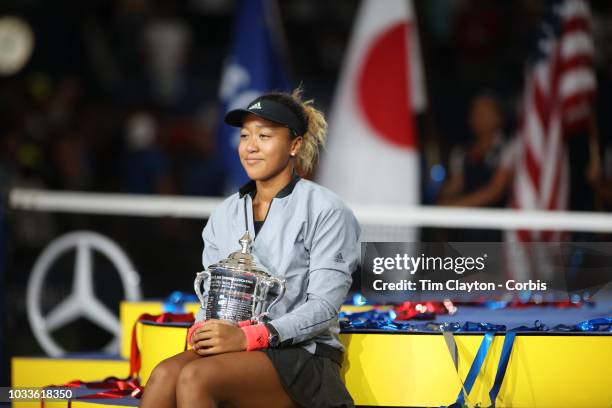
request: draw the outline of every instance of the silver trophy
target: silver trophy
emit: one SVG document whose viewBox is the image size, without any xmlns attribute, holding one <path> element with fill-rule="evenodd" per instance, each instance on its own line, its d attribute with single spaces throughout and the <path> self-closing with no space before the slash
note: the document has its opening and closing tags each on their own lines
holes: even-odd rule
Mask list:
<svg viewBox="0 0 612 408">
<path fill-rule="evenodd" d="M 247 231 L 239 241 L 242 250 L 233 253 L 227 258 L 209 266 L 207 270 L 197 273 L 194 283 L 194 289 L 205 312 L 206 319 L 218 319 L 236 322 L 247 320 L 259 323 L 266 319 L 270 310 L 282 297 L 285 291 L 285 280 L 274 277 L 262 267 L 257 264 L 250 253 L 251 241 L 250 236 Z M 272 295 L 271 290 L 276 287 L 277 291 L 276 296 Z M 271 301 L 267 297 L 275 297 Z"/>
</svg>

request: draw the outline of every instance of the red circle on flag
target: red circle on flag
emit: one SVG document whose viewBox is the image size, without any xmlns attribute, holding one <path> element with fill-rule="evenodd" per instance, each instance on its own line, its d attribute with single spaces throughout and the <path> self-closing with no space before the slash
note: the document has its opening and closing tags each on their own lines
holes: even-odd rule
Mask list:
<svg viewBox="0 0 612 408">
<path fill-rule="evenodd" d="M 362 66 L 357 75 L 358 104 L 368 124 L 386 141 L 400 147 L 414 147 L 416 143 L 413 114 L 410 101 L 410 84 L 408 60 L 408 43 L 409 23 L 399 23 L 392 26 L 372 41 L 370 47 L 365 53 Z"/>
</svg>

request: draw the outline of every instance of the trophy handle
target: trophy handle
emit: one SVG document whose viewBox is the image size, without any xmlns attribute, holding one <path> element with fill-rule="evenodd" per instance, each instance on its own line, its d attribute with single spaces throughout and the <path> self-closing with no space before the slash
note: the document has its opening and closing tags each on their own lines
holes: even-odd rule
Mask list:
<svg viewBox="0 0 612 408">
<path fill-rule="evenodd" d="M 201 307 L 204 309 L 206 307 L 205 302 L 206 304 L 207 295 L 202 288 L 202 283 L 209 279 L 211 275 L 210 272 L 205 270 L 196 274 L 196 277 L 194 281 L 194 290 L 197 296 L 201 303 Z"/>
<path fill-rule="evenodd" d="M 284 279 L 280 279 L 276 278 L 272 277 L 274 278 L 270 278 L 271 286 L 275 285 L 275 284 L 279 286 L 279 292 L 275 299 L 270 303 L 266 309 L 266 310 L 265 314 L 269 314 L 270 311 L 272 307 L 276 305 L 281 299 L 284 295 L 286 288 Z"/>
</svg>

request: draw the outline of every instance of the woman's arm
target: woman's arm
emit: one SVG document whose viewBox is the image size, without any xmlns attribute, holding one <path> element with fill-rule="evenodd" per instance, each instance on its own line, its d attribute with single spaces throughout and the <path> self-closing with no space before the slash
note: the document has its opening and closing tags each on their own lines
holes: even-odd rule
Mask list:
<svg viewBox="0 0 612 408">
<path fill-rule="evenodd" d="M 202 255 L 202 265 L 206 270 L 212 264 L 217 262 L 223 258 L 215 242 L 215 231 L 214 212 L 213 212 L 207 222 L 202 233 L 203 244 L 204 244 Z M 200 306 L 195 321 L 198 322 L 205 319 L 205 311 Z"/>
<path fill-rule="evenodd" d="M 463 170 L 464 162 L 464 156 L 465 154 L 462 148 L 456 147 L 451 151 L 448 168 L 449 172 L 449 177 L 441 187 L 439 193 L 439 201 L 451 198 L 461 193 L 464 186 Z"/>
<path fill-rule="evenodd" d="M 339 310 L 346 297 L 352 282 L 351 274 L 355 270 L 359 257 L 359 238 L 360 228 L 355 218 L 350 210 L 345 208 L 333 208 L 322 213 L 317 221 L 310 250 L 310 263 L 306 302 L 285 315 L 273 320 L 269 324 L 278 332 L 281 342 L 290 342 L 295 344 L 309 339 L 324 331 L 336 323 Z"/>
<path fill-rule="evenodd" d="M 487 206 L 500 200 L 509 189 L 512 178 L 512 171 L 504 168 L 498 168 L 493 177 L 486 185 L 472 192 L 456 197 L 444 199 L 439 201 L 440 205 L 470 207 L 478 207 Z"/>
<path fill-rule="evenodd" d="M 488 183 L 472 192 L 451 197 L 444 197 L 439 200 L 438 204 L 452 206 L 475 207 L 482 207 L 490 205 L 498 201 L 510 190 L 517 158 L 520 140 L 514 139 L 503 148 L 499 165 Z"/>
</svg>

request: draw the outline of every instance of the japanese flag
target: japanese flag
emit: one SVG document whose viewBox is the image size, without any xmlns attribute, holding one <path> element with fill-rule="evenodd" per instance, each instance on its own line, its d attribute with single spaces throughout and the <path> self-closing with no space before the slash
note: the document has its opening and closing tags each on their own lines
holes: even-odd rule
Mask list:
<svg viewBox="0 0 612 408">
<path fill-rule="evenodd" d="M 358 13 L 331 111 L 327 150 L 322 156 L 317 181 L 333 190 L 349 203 L 404 204 L 419 204 L 419 160 L 415 119 L 415 114 L 423 110 L 426 104 L 416 21 L 411 0 L 363 0 Z"/>
</svg>

